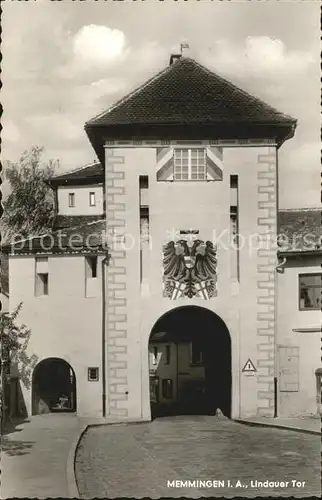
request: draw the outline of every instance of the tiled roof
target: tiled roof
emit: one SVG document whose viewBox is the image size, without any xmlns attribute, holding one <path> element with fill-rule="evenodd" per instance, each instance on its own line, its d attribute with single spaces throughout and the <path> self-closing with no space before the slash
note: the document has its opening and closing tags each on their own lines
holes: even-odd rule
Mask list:
<svg viewBox="0 0 322 500">
<path fill-rule="evenodd" d="M 321 213 L 321 209 L 297 209 L 295 210 L 280 210 L 278 218 L 279 249 L 279 253 L 316 252 L 320 252 L 322 249 L 322 236 Z"/>
<path fill-rule="evenodd" d="M 288 123 L 294 120 L 235 86 L 231 83 L 215 74 L 192 59 L 182 57 L 179 61 L 169 66 L 138 89 L 115 104 L 112 108 L 101 115 L 89 121 L 88 125 L 100 125 L 142 123 L 180 123 L 193 122 L 197 123 L 208 122 L 263 122 Z"/>
<path fill-rule="evenodd" d="M 9 293 L 9 269 L 8 256 L 5 254 L 1 253 L 0 258 L 0 284 L 1 290 L 0 290 L 4 295 L 8 295 Z"/>
<path fill-rule="evenodd" d="M 119 101 L 107 111 L 87 122 L 85 128 L 93 146 L 97 146 L 94 134 L 100 127 L 104 127 L 107 132 L 115 129 L 120 138 L 125 138 L 125 134 L 133 134 L 134 126 L 140 124 L 145 126 L 164 125 L 168 126 L 173 125 L 212 125 L 212 134 L 215 134 L 214 126 L 220 127 L 217 131 L 223 133 L 223 125 L 228 125 L 231 134 L 231 125 L 239 126 L 239 133 L 243 133 L 241 125 L 281 127 L 285 130 L 274 135 L 282 134 L 284 139 L 294 131 L 296 120 L 276 110 L 259 99 L 242 90 L 223 78 L 215 74 L 192 59 L 183 57 L 176 62 L 159 73 L 133 92 Z M 270 136 L 263 135 L 262 138 L 269 138 Z M 212 137 L 216 139 L 225 137 Z"/>
<path fill-rule="evenodd" d="M 103 213 L 100 218 L 98 215 L 82 215 L 78 216 L 74 215 L 63 215 L 58 214 L 55 217 L 53 224 L 53 231 L 66 228 L 82 226 L 91 222 L 94 222 L 105 217 Z"/>
<path fill-rule="evenodd" d="M 62 254 L 67 253 L 84 253 L 107 252 L 106 225 L 106 220 L 97 220 L 93 222 L 83 224 L 79 226 L 71 227 L 56 231 L 40 236 L 30 238 L 13 243 L 3 247 L 3 251 L 13 255 L 22 254 L 24 255 L 28 254 L 41 253 L 45 254 L 58 253 Z"/>
<path fill-rule="evenodd" d="M 90 164 L 83 166 L 79 168 L 54 177 L 50 180 L 50 184 L 54 186 L 56 185 L 60 185 L 76 183 L 84 183 L 88 184 L 92 180 L 96 182 L 103 182 L 104 176 L 104 170 L 100 162 L 95 162 Z"/>
</svg>

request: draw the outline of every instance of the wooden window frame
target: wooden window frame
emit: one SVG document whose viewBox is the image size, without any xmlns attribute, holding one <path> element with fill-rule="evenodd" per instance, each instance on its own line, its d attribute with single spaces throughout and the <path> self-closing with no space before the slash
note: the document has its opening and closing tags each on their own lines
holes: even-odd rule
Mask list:
<svg viewBox="0 0 322 500">
<path fill-rule="evenodd" d="M 207 181 L 207 157 L 206 148 L 202 148 L 174 148 L 173 155 L 173 180 L 176 182 L 203 182 Z M 203 178 L 199 178 L 195 179 L 192 178 L 192 151 L 203 151 L 204 162 L 203 169 L 204 167 Z M 183 180 L 182 175 L 182 162 L 180 166 L 181 172 L 180 178 L 176 176 L 176 160 L 182 160 L 182 156 L 180 158 L 176 158 L 176 156 L 179 152 L 182 154 L 183 151 L 188 152 L 188 178 Z M 198 164 L 196 168 L 201 168 Z M 197 174 L 199 177 L 199 172 L 197 169 Z"/>
</svg>

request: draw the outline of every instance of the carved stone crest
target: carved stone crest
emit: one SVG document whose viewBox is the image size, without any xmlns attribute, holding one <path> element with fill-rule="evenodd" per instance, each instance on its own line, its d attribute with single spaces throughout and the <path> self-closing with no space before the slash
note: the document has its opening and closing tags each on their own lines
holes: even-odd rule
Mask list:
<svg viewBox="0 0 322 500">
<path fill-rule="evenodd" d="M 175 242 L 171 241 L 163 246 L 163 261 L 164 273 L 163 277 L 164 283 L 164 295 L 173 300 L 183 296 L 188 298 L 199 297 L 206 299 L 216 296 L 216 269 L 217 265 L 216 250 L 212 242 L 208 241 L 205 242 L 198 239 L 190 242 L 183 239 Z"/>
</svg>

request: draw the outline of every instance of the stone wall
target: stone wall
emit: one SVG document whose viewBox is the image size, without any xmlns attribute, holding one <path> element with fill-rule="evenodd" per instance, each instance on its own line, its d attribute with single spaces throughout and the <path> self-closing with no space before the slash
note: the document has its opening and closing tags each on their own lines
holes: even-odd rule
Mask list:
<svg viewBox="0 0 322 500">
<path fill-rule="evenodd" d="M 124 156 L 118 154 L 116 149 L 106 149 L 106 198 L 107 232 L 108 241 L 111 257 L 107 269 L 106 278 L 107 284 L 106 335 L 107 390 L 107 415 L 123 417 L 128 416 L 127 403 L 128 396 L 127 355 L 127 309 L 126 286 L 126 252 L 122 244 L 125 232 L 125 206 L 124 202 L 125 186 L 125 179 Z"/>
<path fill-rule="evenodd" d="M 275 277 L 276 255 L 277 213 L 277 165 L 275 148 L 268 148 L 267 154 L 257 156 L 259 168 L 257 172 L 258 190 L 257 206 L 258 210 L 258 232 L 263 244 L 258 250 L 257 270 L 258 274 L 257 283 L 257 333 L 258 339 L 257 343 L 258 355 L 257 363 L 258 369 L 257 379 L 258 383 L 258 402 L 257 411 L 259 415 L 274 416 L 274 375 L 275 343 L 274 339 L 275 333 Z"/>
</svg>

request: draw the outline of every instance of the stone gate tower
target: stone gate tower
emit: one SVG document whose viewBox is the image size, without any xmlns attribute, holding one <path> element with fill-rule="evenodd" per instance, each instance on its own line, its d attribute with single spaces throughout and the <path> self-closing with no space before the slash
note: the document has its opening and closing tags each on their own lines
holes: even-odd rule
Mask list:
<svg viewBox="0 0 322 500">
<path fill-rule="evenodd" d="M 296 121 L 236 87 L 190 58 L 171 59 L 172 64 L 102 114 L 87 122 L 85 128 L 92 145 L 105 168 L 105 185 L 106 221 L 111 257 L 106 272 L 105 377 L 105 415 L 150 419 L 153 398 L 174 394 L 179 397 L 184 378 L 193 380 L 192 369 L 204 361 L 208 386 L 212 385 L 214 409 L 223 405 L 230 417 L 274 414 L 275 339 L 275 282 L 278 193 L 278 148 L 294 134 Z M 162 350 L 168 345 L 187 346 L 207 336 L 212 339 L 203 344 L 204 358 L 187 351 L 187 367 L 179 369 L 178 360 L 175 372 L 170 371 L 170 350 Z M 151 382 L 151 356 L 155 352 L 158 365 L 158 351 L 164 356 L 163 373 L 158 378 L 158 392 L 152 395 L 155 388 Z M 155 337 L 151 338 L 151 331 L 159 335 L 160 352 Z"/>
</svg>

